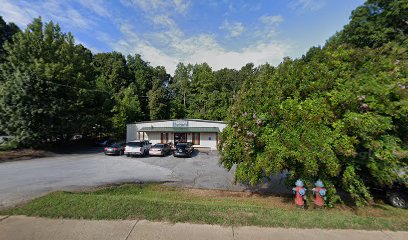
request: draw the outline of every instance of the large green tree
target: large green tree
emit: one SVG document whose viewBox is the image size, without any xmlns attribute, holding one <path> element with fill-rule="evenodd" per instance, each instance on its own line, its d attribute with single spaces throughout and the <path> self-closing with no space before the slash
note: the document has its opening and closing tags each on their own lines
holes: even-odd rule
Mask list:
<svg viewBox="0 0 408 240">
<path fill-rule="evenodd" d="M 13 23 L 6 23 L 0 15 L 0 63 L 2 62 L 5 56 L 5 54 L 3 46 L 6 41 L 11 42 L 12 42 L 12 36 L 17 33 L 21 31 L 20 30 L 17 25 L 16 25 Z"/>
<path fill-rule="evenodd" d="M 193 66 L 190 64 L 186 65 L 182 63 L 179 63 L 175 71 L 174 76 L 171 80 L 169 87 L 170 92 L 171 104 L 171 118 L 183 118 L 187 117 L 187 108 L 189 104 L 190 88 L 190 84 Z"/>
<path fill-rule="evenodd" d="M 15 35 L 12 43 L 8 42 L 4 45 L 6 56 L 5 61 L 1 66 L 0 74 L 4 80 L 0 87 L 0 125 L 3 131 L 11 135 L 15 136 L 20 145 L 31 146 L 59 140 L 69 139 L 73 134 L 89 132 L 93 128 L 92 115 L 95 111 L 94 98 L 96 94 L 91 64 L 92 60 L 92 53 L 81 45 L 76 45 L 72 35 L 63 33 L 58 25 L 51 22 L 43 24 L 40 18 L 36 18 L 24 31 Z"/>
<path fill-rule="evenodd" d="M 359 47 L 363 47 L 367 46 L 372 47 L 377 47 L 390 41 L 406 41 L 406 36 L 408 33 L 408 4 L 406 0 L 367 0 L 364 4 L 353 11 L 350 19 L 351 19 L 349 24 L 345 26 L 344 30 L 340 33 L 343 41 Z"/>
<path fill-rule="evenodd" d="M 110 52 L 108 53 L 99 53 L 94 56 L 93 61 L 93 65 L 96 75 L 96 86 L 100 93 L 96 100 L 101 107 L 101 111 L 95 118 L 96 123 L 97 121 L 98 129 L 100 134 L 111 134 L 123 136 L 125 132 L 123 126 L 128 122 L 119 123 L 120 119 L 127 119 L 127 113 L 124 109 L 123 103 L 129 100 L 121 98 L 125 95 L 128 96 L 132 92 L 136 92 L 134 84 L 131 88 L 133 90 L 123 90 L 128 87 L 131 81 L 129 70 L 125 56 L 123 54 L 116 52 Z M 140 109 L 140 106 L 135 107 Z"/>
<path fill-rule="evenodd" d="M 165 119 L 169 119 L 170 115 L 170 107 L 169 94 L 167 88 L 170 76 L 166 72 L 165 67 L 157 67 L 154 72 L 154 78 L 152 88 L 148 93 L 149 104 L 150 118 L 152 120 Z"/>
<path fill-rule="evenodd" d="M 143 115 L 141 120 L 150 120 L 150 112 L 149 105 L 148 92 L 152 89 L 153 85 L 154 73 L 154 68 L 150 66 L 149 62 L 144 61 L 139 54 L 133 55 L 135 56 L 129 55 L 127 58 L 129 69 L 131 76 L 132 82 L 134 82 L 137 88 L 137 92 L 141 108 Z"/>
<path fill-rule="evenodd" d="M 302 58 L 295 60 L 287 58 L 276 68 L 261 66 L 253 79 L 249 78 L 245 81 L 229 116 L 229 124 L 222 134 L 220 146 L 222 164 L 229 169 L 236 164 L 237 168 L 235 175 L 237 180 L 254 184 L 261 182 L 275 174 L 288 170 L 291 185 L 298 178 L 303 179 L 310 188 L 316 179 L 322 179 L 329 191 L 329 204 L 337 200 L 336 189 L 341 189 L 348 193 L 358 206 L 365 204 L 371 200 L 370 186 L 381 186 L 390 185 L 400 177 L 401 169 L 407 168 L 408 152 L 408 68 L 407 35 L 397 22 L 393 23 L 396 12 L 403 10 L 405 5 L 399 1 L 368 1 L 362 8 L 358 8 L 352 15 L 351 22 L 344 31 L 334 37 L 322 48 L 314 47 Z M 374 33 L 387 32 L 390 27 L 398 32 L 398 36 L 372 39 L 361 26 L 376 24 Z M 368 7 L 391 6 L 402 8 L 392 8 L 384 7 L 373 12 L 363 10 Z M 360 39 L 343 39 L 346 34 L 359 34 Z M 386 18 L 378 22 L 376 16 L 381 13 Z"/>
<path fill-rule="evenodd" d="M 251 78 L 256 74 L 252 64 L 248 64 L 239 70 L 225 68 L 217 71 L 213 71 L 210 66 L 206 63 L 192 65 L 180 63 L 177 66 L 174 77 L 172 78 L 168 87 L 171 100 L 171 116 L 174 118 L 197 118 L 217 120 L 224 120 L 227 115 L 228 109 L 233 102 L 237 93 L 245 79 Z"/>
<path fill-rule="evenodd" d="M 115 94 L 115 104 L 112 110 L 114 114 L 112 118 L 113 127 L 117 131 L 119 136 L 123 136 L 126 130 L 126 124 L 139 121 L 141 120 L 142 114 L 139 99 L 137 95 L 137 89 L 134 83 L 131 83 L 129 86 L 123 89 L 117 94 Z"/>
</svg>

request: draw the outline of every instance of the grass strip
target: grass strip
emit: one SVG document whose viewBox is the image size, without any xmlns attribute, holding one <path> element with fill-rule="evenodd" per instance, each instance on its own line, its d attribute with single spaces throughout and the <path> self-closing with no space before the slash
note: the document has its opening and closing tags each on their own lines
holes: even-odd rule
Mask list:
<svg viewBox="0 0 408 240">
<path fill-rule="evenodd" d="M 271 227 L 315 228 L 338 229 L 358 229 L 377 230 L 381 229 L 396 230 L 408 230 L 408 210 L 397 209 L 381 204 L 359 209 L 358 211 L 347 209 L 312 209 L 306 210 L 293 208 L 293 202 L 285 203 L 284 199 L 276 198 L 232 196 L 205 196 L 205 192 L 198 195 L 191 191 L 152 184 L 133 185 L 127 184 L 116 187 L 109 187 L 87 192 L 55 192 L 34 200 L 23 206 L 1 212 L 2 215 L 24 215 L 57 218 L 92 219 L 145 219 L 153 221 L 185 222 L 241 226 L 248 225 Z"/>
</svg>

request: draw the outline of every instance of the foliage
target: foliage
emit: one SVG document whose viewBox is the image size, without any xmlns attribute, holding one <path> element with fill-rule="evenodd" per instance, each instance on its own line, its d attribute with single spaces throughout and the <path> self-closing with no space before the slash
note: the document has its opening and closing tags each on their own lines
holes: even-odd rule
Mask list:
<svg viewBox="0 0 408 240">
<path fill-rule="evenodd" d="M 93 98 L 96 92 L 90 91 L 94 86 L 92 67 L 89 69 L 92 59 L 92 53 L 81 45 L 75 45 L 72 35 L 62 33 L 59 26 L 52 23 L 43 24 L 41 19 L 37 18 L 27 28 L 24 32 L 18 33 L 13 37 L 13 43 L 6 42 L 4 46 L 6 54 L 5 62 L 1 66 L 1 75 L 4 82 L 0 87 L 0 127 L 8 134 L 13 135 L 20 145 L 34 146 L 57 140 L 66 140 L 76 134 L 89 132 L 92 127 L 91 114 L 93 106 Z"/>
<path fill-rule="evenodd" d="M 102 103 L 104 113 L 101 119 L 109 119 L 112 121 L 105 121 L 103 124 L 107 130 L 112 129 L 115 134 L 119 137 L 123 137 L 126 129 L 126 124 L 138 121 L 154 119 L 164 119 L 169 117 L 170 107 L 169 101 L 167 101 L 167 90 L 166 86 L 170 77 L 166 72 L 164 67 L 153 68 L 149 63 L 142 60 L 140 55 L 130 56 L 126 57 L 116 51 L 111 53 L 100 53 L 94 56 L 93 64 L 97 74 L 96 83 L 99 90 L 104 91 L 104 97 Z"/>
<path fill-rule="evenodd" d="M 367 47 L 378 47 L 390 41 L 405 41 L 408 33 L 408 26 L 407 22 L 408 16 L 408 4 L 406 0 L 369 0 L 364 3 L 364 5 L 359 7 L 352 12 L 350 23 L 345 27 L 342 33 L 342 39 L 343 41 L 359 47 L 369 46 Z"/>
<path fill-rule="evenodd" d="M 172 105 L 171 117 L 176 118 L 196 118 L 218 120 L 224 120 L 227 115 L 228 109 L 233 102 L 236 95 L 245 79 L 251 78 L 255 73 L 253 64 L 248 64 L 240 69 L 239 71 L 225 68 L 214 72 L 207 63 L 193 65 L 180 63 L 177 67 L 174 77 L 169 86 Z"/>
<path fill-rule="evenodd" d="M 153 84 L 152 88 L 148 93 L 149 104 L 150 114 L 150 120 L 167 119 L 170 117 L 169 94 L 166 86 L 168 83 L 170 77 L 165 71 L 164 67 L 157 67 L 155 70 L 155 79 L 153 80 Z"/>
<path fill-rule="evenodd" d="M 20 30 L 17 25 L 16 25 L 13 23 L 6 23 L 0 15 L 0 63 L 2 62 L 5 57 L 5 53 L 3 47 L 6 41 L 11 42 L 12 42 L 12 36 L 17 33 L 21 31 Z"/>
<path fill-rule="evenodd" d="M 116 103 L 112 110 L 114 114 L 112 118 L 113 126 L 116 129 L 120 132 L 124 133 L 126 129 L 126 124 L 131 122 L 135 122 L 139 120 L 142 114 L 139 99 L 138 99 L 135 85 L 132 82 L 128 87 L 121 90 L 115 97 Z"/>
<path fill-rule="evenodd" d="M 368 187 L 390 185 L 400 177 L 401 169 L 407 167 L 408 153 L 408 104 L 408 54 L 406 29 L 400 24 L 398 19 L 403 16 L 394 13 L 402 12 L 407 4 L 400 1 L 368 1 L 365 5 L 354 11 L 349 25 L 340 33 L 331 38 L 324 48 L 314 47 L 300 59 L 294 60 L 287 58 L 276 69 L 261 67 L 254 79 L 247 79 L 244 83 L 235 103 L 231 108 L 227 127 L 222 134 L 220 145 L 223 165 L 229 169 L 236 164 L 237 168 L 235 175 L 237 180 L 255 185 L 274 174 L 289 170 L 288 184 L 299 178 L 304 179 L 309 189 L 317 179 L 322 179 L 325 184 L 332 187 L 328 194 L 329 206 L 338 199 L 335 189 L 342 189 L 349 194 L 357 206 L 364 205 L 372 199 Z M 392 28 L 395 35 L 381 36 Z M 365 32 L 371 28 L 372 32 Z"/>
<path fill-rule="evenodd" d="M 65 140 L 76 134 L 93 137 L 107 135 L 113 135 L 120 138 L 124 136 L 126 124 L 137 121 L 176 118 L 199 118 L 219 120 L 225 119 L 227 111 L 243 81 L 252 74 L 253 64 L 248 64 L 239 71 L 228 69 L 213 71 L 207 64 L 185 65 L 180 62 L 173 79 L 166 71 L 164 67 L 152 67 L 137 54 L 126 56 L 118 52 L 100 53 L 94 55 L 81 45 L 75 45 L 73 35 L 62 33 L 59 26 L 51 22 L 43 24 L 41 19 L 35 19 L 22 34 L 14 23 L 7 24 L 0 18 L 0 78 L 2 95 L 0 99 L 0 121 L 1 125 L 0 132 L 15 136 L 20 146 L 30 146 Z"/>
</svg>

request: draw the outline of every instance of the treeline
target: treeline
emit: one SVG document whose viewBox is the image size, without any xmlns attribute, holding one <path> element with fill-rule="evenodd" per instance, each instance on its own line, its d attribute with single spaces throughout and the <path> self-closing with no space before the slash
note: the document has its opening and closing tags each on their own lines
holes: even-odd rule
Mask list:
<svg viewBox="0 0 408 240">
<path fill-rule="evenodd" d="M 154 67 L 137 55 L 125 56 L 120 52 L 99 53 L 95 54 L 80 44 L 75 44 L 74 36 L 63 32 L 58 24 L 52 22 L 44 23 L 38 17 L 22 31 L 13 23 L 7 24 L 0 16 L 0 134 L 12 135 L 20 146 L 37 146 L 62 141 L 69 141 L 75 135 L 86 137 L 109 136 L 124 137 L 127 123 L 147 120 L 189 118 L 198 118 L 216 120 L 225 120 L 229 108 L 243 81 L 254 74 L 258 70 L 250 63 L 240 70 L 224 69 L 214 72 L 207 63 L 191 65 L 179 64 L 174 76 L 170 76 L 162 66 Z"/>
<path fill-rule="evenodd" d="M 288 184 L 293 185 L 296 179 L 303 179 L 308 189 L 313 189 L 315 180 L 322 179 L 328 190 L 327 202 L 330 206 L 341 198 L 335 193 L 341 188 L 358 207 L 371 201 L 370 187 L 390 186 L 396 181 L 407 181 L 408 153 L 408 6 L 406 1 L 369 0 L 362 6 L 353 11 L 348 25 L 327 41 L 323 47 L 312 47 L 303 57 L 294 60 L 287 58 L 276 68 L 261 68 L 254 79 L 248 79 L 244 82 L 228 117 L 229 126 L 223 131 L 220 145 L 223 165 L 229 169 L 237 164 L 235 176 L 238 181 L 256 184 L 262 182 L 274 174 L 289 170 Z"/>
</svg>

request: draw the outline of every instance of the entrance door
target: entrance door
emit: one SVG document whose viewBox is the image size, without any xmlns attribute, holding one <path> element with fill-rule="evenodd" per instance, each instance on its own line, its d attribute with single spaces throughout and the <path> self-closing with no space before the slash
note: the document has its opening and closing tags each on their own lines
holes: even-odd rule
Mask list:
<svg viewBox="0 0 408 240">
<path fill-rule="evenodd" d="M 165 133 L 161 133 L 161 143 L 168 143 L 168 133 L 167 132 Z"/>
<path fill-rule="evenodd" d="M 195 145 L 200 145 L 200 133 L 192 133 L 192 144 Z"/>
<path fill-rule="evenodd" d="M 187 133 L 174 133 L 174 140 L 175 144 L 180 143 L 186 143 L 187 141 Z"/>
</svg>

